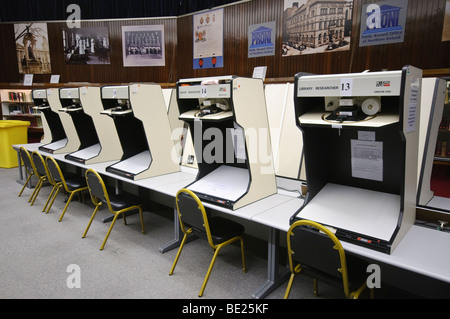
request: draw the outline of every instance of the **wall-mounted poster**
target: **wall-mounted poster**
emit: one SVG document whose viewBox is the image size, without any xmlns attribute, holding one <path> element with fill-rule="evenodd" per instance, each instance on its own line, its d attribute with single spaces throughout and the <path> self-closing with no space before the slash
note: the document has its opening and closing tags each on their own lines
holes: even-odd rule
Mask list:
<svg viewBox="0 0 450 319">
<path fill-rule="evenodd" d="M 408 0 L 391 0 L 367 4 L 362 6 L 360 36 L 359 47 L 399 43 L 404 41 Z"/>
<path fill-rule="evenodd" d="M 248 58 L 257 57 L 267 56 L 271 56 L 275 55 L 275 47 L 276 25 L 276 21 L 264 23 L 261 24 L 251 25 L 248 28 Z"/>
<path fill-rule="evenodd" d="M 352 30 L 353 0 L 284 0 L 283 27 L 283 35 L 282 56 L 291 56 L 329 52 L 344 51 L 349 50 Z"/>
<path fill-rule="evenodd" d="M 450 41 L 450 0 L 447 0 L 446 2 L 446 6 L 444 22 L 442 38 L 442 41 Z"/>
<path fill-rule="evenodd" d="M 193 69 L 212 68 L 223 67 L 223 9 L 217 9 L 200 13 L 193 16 Z"/>
<path fill-rule="evenodd" d="M 68 64 L 110 64 L 110 54 L 109 33 L 107 27 L 83 27 L 81 28 L 65 28 L 62 30 L 63 34 L 63 42 L 65 62 Z"/>
<path fill-rule="evenodd" d="M 146 66 L 165 66 L 165 58 L 164 25 L 146 25 L 144 26 L 122 26 L 122 33 L 123 62 L 125 67 Z"/>
<path fill-rule="evenodd" d="M 19 69 L 19 73 L 24 74 L 50 74 L 51 70 L 50 55 L 47 28 L 47 23 L 28 23 L 26 24 L 15 24 L 14 27 L 16 46 L 17 57 Z"/>
</svg>

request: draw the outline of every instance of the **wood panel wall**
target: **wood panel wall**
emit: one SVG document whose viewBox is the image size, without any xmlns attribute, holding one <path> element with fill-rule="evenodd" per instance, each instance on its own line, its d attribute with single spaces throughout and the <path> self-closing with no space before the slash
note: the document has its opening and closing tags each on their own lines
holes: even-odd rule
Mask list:
<svg viewBox="0 0 450 319">
<path fill-rule="evenodd" d="M 52 74 L 60 74 L 60 83 L 76 82 L 107 83 L 151 82 L 162 83 L 174 82 L 178 80 L 173 76 L 176 69 L 174 54 L 177 41 L 177 18 L 172 18 L 158 19 L 118 20 L 81 21 L 81 27 L 107 27 L 109 32 L 109 38 L 111 53 L 110 64 L 100 65 L 82 65 L 66 64 L 64 57 L 63 38 L 62 29 L 67 27 L 65 22 L 47 22 Z M 164 25 L 165 41 L 165 66 L 151 67 L 124 67 L 122 53 L 122 27 L 130 25 Z M 14 83 L 23 80 L 23 75 L 19 74 L 15 49 L 13 24 L 0 24 L 0 38 L 1 44 L 0 55 L 6 57 L 0 60 L 0 82 Z M 36 83 L 40 82 L 49 83 L 50 75 L 35 74 L 33 80 Z"/>
<path fill-rule="evenodd" d="M 177 58 L 178 72 L 179 78 L 188 77 L 213 76 L 220 74 L 233 74 L 243 76 L 251 76 L 254 67 L 264 65 L 268 67 L 266 78 L 279 78 L 292 77 L 298 72 L 308 72 L 316 74 L 325 74 L 355 72 L 361 72 L 365 70 L 378 71 L 383 69 L 396 70 L 408 64 L 424 69 L 448 69 L 450 65 L 450 41 L 441 42 L 446 0 L 408 0 L 407 22 L 404 43 L 365 47 L 359 47 L 361 12 L 364 4 L 377 2 L 373 0 L 354 0 L 351 50 L 342 52 L 330 52 L 298 56 L 282 57 L 281 52 L 282 41 L 283 7 L 284 0 L 257 0 L 224 8 L 224 68 L 218 69 L 192 70 L 192 16 L 178 18 L 178 45 L 186 53 Z M 276 54 L 272 57 L 248 58 L 247 39 L 248 25 L 260 23 L 269 21 L 276 21 Z"/>
<path fill-rule="evenodd" d="M 108 26 L 112 53 L 110 65 L 68 65 L 64 62 L 62 32 L 65 22 L 48 22 L 48 31 L 51 54 L 52 73 L 61 75 L 60 82 L 122 83 L 141 82 L 173 83 L 181 78 L 225 75 L 252 76 L 254 67 L 264 65 L 268 67 L 266 78 L 291 78 L 298 72 L 306 72 L 321 74 L 360 72 L 365 70 L 378 71 L 383 69 L 396 70 L 408 64 L 424 69 L 450 69 L 450 41 L 442 42 L 441 38 L 445 11 L 446 0 L 409 0 L 405 38 L 403 43 L 365 47 L 359 47 L 359 41 L 362 6 L 375 0 L 354 0 L 351 50 L 342 52 L 329 52 L 309 55 L 285 57 L 281 56 L 283 13 L 283 0 L 254 0 L 224 7 L 224 67 L 215 69 L 193 70 L 193 26 L 192 15 L 170 18 L 152 19 L 83 21 L 82 26 Z M 165 38 L 166 65 L 161 67 L 123 67 L 122 54 L 122 38 L 121 27 L 127 25 L 146 25 L 149 24 L 164 24 Z M 247 39 L 248 25 L 276 20 L 276 55 L 269 57 L 248 58 Z M 23 76 L 18 73 L 14 39 L 13 24 L 0 24 L 0 83 L 13 83 L 23 81 Z M 34 82 L 49 83 L 50 75 L 34 75 Z"/>
</svg>

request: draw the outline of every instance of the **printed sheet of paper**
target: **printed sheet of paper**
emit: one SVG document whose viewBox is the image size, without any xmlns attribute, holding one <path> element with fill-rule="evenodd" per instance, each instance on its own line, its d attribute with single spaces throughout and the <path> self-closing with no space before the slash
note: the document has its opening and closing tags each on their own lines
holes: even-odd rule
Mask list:
<svg viewBox="0 0 450 319">
<path fill-rule="evenodd" d="M 358 178 L 368 179 L 372 180 L 381 181 L 383 180 L 383 143 L 381 142 L 362 140 L 351 140 L 351 154 L 352 176 Z"/>
</svg>

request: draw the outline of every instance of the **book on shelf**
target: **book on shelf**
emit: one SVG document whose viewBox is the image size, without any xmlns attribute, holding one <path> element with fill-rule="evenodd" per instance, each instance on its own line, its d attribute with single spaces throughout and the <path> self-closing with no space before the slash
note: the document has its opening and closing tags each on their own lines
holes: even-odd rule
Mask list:
<svg viewBox="0 0 450 319">
<path fill-rule="evenodd" d="M 31 93 L 23 92 L 19 92 L 9 91 L 7 95 L 10 102 L 30 102 L 32 101 L 31 97 Z"/>
<path fill-rule="evenodd" d="M 450 142 L 444 141 L 438 141 L 436 146 L 435 155 L 437 157 L 446 157 L 450 158 Z"/>
<path fill-rule="evenodd" d="M 439 130 L 449 131 L 450 129 L 450 116 L 446 116 L 444 117 L 443 117 L 439 127 Z"/>
</svg>

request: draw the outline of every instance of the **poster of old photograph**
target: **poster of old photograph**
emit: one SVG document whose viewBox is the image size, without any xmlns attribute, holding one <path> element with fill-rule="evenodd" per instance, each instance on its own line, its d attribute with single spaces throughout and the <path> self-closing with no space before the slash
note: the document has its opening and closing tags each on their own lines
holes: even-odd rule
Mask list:
<svg viewBox="0 0 450 319">
<path fill-rule="evenodd" d="M 165 66 L 164 31 L 164 25 L 147 25 L 145 26 L 126 26 L 122 27 L 123 62 L 125 67 L 140 66 Z"/>
<path fill-rule="evenodd" d="M 352 30 L 353 0 L 284 0 L 283 27 L 283 35 L 282 56 L 292 56 L 306 54 L 311 54 L 349 50 Z"/>
<path fill-rule="evenodd" d="M 51 70 L 50 55 L 47 28 L 47 23 L 28 23 L 26 24 L 15 24 L 14 27 L 17 57 L 20 74 L 50 74 Z"/>
<path fill-rule="evenodd" d="M 65 61 L 68 64 L 110 64 L 110 54 L 109 35 L 107 27 L 84 27 L 80 28 L 67 28 L 63 29 L 63 41 Z"/>
<path fill-rule="evenodd" d="M 450 41 L 450 0 L 447 0 L 446 5 L 444 22 L 442 38 L 442 41 Z"/>
</svg>

